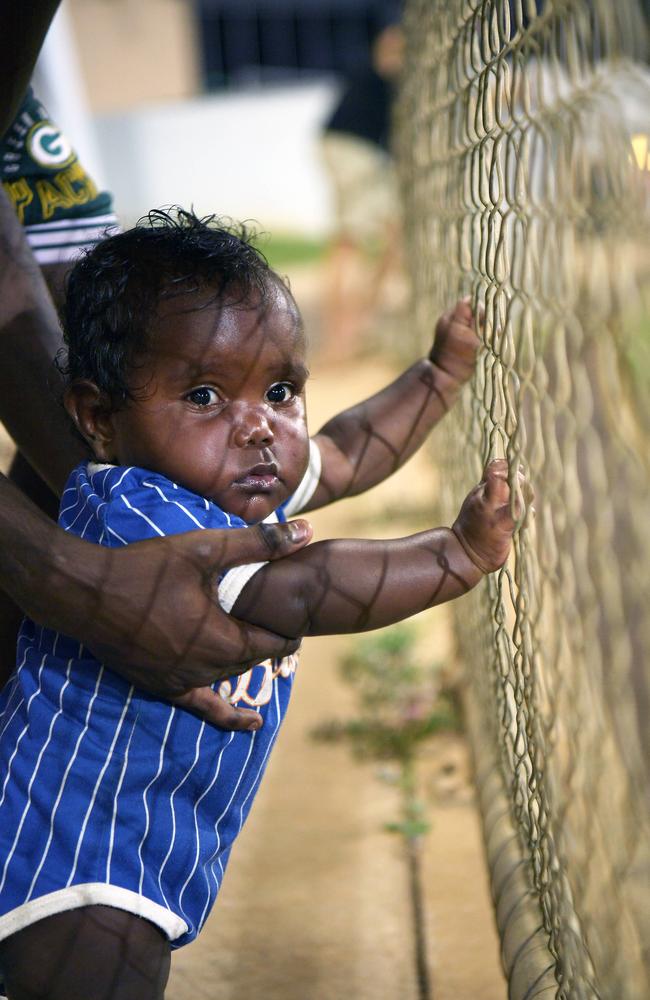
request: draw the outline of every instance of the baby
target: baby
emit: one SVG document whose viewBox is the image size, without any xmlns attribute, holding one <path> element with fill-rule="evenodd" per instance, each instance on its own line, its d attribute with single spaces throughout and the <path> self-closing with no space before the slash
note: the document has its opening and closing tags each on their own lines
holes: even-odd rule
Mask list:
<svg viewBox="0 0 650 1000">
<path fill-rule="evenodd" d="M 431 353 L 371 398 L 331 419 L 310 441 L 305 414 L 305 342 L 300 313 L 287 286 L 240 231 L 181 212 L 152 212 L 145 222 L 96 246 L 72 271 L 63 321 L 68 345 L 66 407 L 95 456 L 73 472 L 61 501 L 60 524 L 90 542 L 114 548 L 145 538 L 208 528 L 234 528 L 288 517 L 363 491 L 391 475 L 420 445 L 472 375 L 478 344 L 471 308 L 463 301 L 439 320 Z M 249 730 L 228 733 L 132 687 L 76 641 L 27 621 L 20 632 L 16 672 L 0 695 L 0 760 L 5 777 L 0 799 L 0 963 L 10 998 L 35 971 L 34 957 L 60 945 L 79 996 L 93 1000 L 111 980 L 113 999 L 163 997 L 171 949 L 194 940 L 214 903 L 232 847 L 251 806 L 287 707 L 296 668 L 296 657 L 261 664 L 219 686 L 223 697 L 252 711 Z M 507 559 L 513 529 L 506 464 L 495 460 L 463 504 L 454 525 L 390 541 L 332 540 L 314 543 L 286 559 L 234 568 L 221 577 L 215 597 L 234 615 L 289 637 L 376 629 L 463 594 Z"/>
</svg>

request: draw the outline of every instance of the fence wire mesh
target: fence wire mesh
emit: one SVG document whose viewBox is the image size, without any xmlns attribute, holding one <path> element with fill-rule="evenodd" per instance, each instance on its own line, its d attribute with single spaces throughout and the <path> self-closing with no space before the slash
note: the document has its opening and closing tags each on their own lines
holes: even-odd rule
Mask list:
<svg viewBox="0 0 650 1000">
<path fill-rule="evenodd" d="M 442 465 L 446 516 L 455 509 L 488 458 L 507 456 L 516 495 L 516 468 L 523 464 L 536 492 L 536 513 L 523 513 L 510 564 L 457 606 L 457 634 L 470 682 L 470 721 L 502 952 L 512 997 L 604 998 L 634 1000 L 650 995 L 649 958 L 648 715 L 650 696 L 650 327 L 650 74 L 647 67 L 647 23 L 637 0 L 408 0 L 406 7 L 407 65 L 397 112 L 397 134 L 407 212 L 407 239 L 417 336 L 428 343 L 433 319 L 461 294 L 485 305 L 484 346 L 472 390 L 450 419 Z"/>
</svg>

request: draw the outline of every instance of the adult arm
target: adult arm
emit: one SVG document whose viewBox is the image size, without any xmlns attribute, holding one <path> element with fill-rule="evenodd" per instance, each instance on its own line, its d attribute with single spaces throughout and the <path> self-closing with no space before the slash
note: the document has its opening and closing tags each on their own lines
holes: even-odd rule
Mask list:
<svg viewBox="0 0 650 1000">
<path fill-rule="evenodd" d="M 265 566 L 251 579 L 234 605 L 234 612 L 249 621 L 267 625 L 272 621 L 277 630 L 292 636 L 366 631 L 396 622 L 467 592 L 487 573 L 499 568 L 507 558 L 515 523 L 511 514 L 506 462 L 500 459 L 487 466 L 482 481 L 467 497 L 452 528 L 438 528 L 405 538 L 382 541 L 339 540 L 317 543 L 281 562 Z"/>
<path fill-rule="evenodd" d="M 325 424 L 316 436 L 322 459 L 322 470 L 319 485 L 305 510 L 314 509 L 343 497 L 360 493 L 382 481 L 404 464 L 422 444 L 431 430 L 455 402 L 463 386 L 472 375 L 479 346 L 472 310 L 467 301 L 461 301 L 438 321 L 433 347 L 428 357 L 419 361 L 377 394 L 339 414 Z"/>
<path fill-rule="evenodd" d="M 0 107 L 0 136 L 4 135 L 14 119 L 27 88 L 39 53 L 51 22 L 60 4 L 60 0 L 27 0 L 20 2 L 5 1 L 0 6 L 0 92 L 2 96 Z"/>
<path fill-rule="evenodd" d="M 0 419 L 28 461 L 55 492 L 60 492 L 72 467 L 87 454 L 86 446 L 73 432 L 58 399 L 60 387 L 53 361 L 62 345 L 60 325 L 44 279 L 32 255 L 15 212 L 0 185 L 0 345 L 3 361 L 0 371 Z M 26 3 L 1 3 L 0 9 L 0 136 L 4 135 L 13 122 L 29 84 L 38 55 L 61 0 L 30 0 Z"/>
<path fill-rule="evenodd" d="M 25 239 L 23 231 L 7 197 L 0 187 L 0 350 L 3 360 L 0 370 L 0 419 L 22 452 L 56 493 L 61 491 L 71 470 L 88 452 L 85 445 L 73 431 L 69 420 L 59 400 L 61 384 L 53 361 L 62 344 L 60 327 L 47 287 Z"/>
</svg>

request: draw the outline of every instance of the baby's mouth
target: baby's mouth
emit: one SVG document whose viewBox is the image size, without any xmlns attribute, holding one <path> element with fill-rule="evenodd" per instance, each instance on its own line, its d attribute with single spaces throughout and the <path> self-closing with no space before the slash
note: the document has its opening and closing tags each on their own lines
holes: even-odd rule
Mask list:
<svg viewBox="0 0 650 1000">
<path fill-rule="evenodd" d="M 277 466 L 273 463 L 256 465 L 234 481 L 233 486 L 246 492 L 257 493 L 262 492 L 271 492 L 279 483 Z"/>
</svg>

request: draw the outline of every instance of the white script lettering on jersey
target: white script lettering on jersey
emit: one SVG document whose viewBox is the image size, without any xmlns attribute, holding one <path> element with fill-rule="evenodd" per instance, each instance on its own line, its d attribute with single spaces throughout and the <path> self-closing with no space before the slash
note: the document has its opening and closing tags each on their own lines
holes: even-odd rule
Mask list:
<svg viewBox="0 0 650 1000">
<path fill-rule="evenodd" d="M 225 680 L 219 686 L 219 693 L 221 697 L 233 704 L 243 702 L 252 707 L 259 707 L 268 703 L 272 697 L 273 682 L 277 676 L 287 677 L 296 672 L 299 658 L 299 654 L 295 653 L 280 659 L 270 659 L 266 660 L 239 676 L 234 691 L 231 680 Z M 264 679 L 256 694 L 251 695 L 248 690 L 255 670 L 262 668 L 265 672 Z"/>
</svg>

